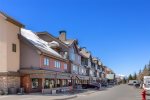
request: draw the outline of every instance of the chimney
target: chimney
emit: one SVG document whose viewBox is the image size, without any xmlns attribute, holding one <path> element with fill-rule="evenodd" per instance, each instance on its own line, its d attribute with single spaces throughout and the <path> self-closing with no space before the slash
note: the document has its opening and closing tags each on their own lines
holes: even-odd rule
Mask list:
<svg viewBox="0 0 150 100">
<path fill-rule="evenodd" d="M 58 32 L 61 34 L 59 36 L 59 40 L 64 41 L 66 41 L 66 32 L 67 31 L 63 30 Z"/>
</svg>

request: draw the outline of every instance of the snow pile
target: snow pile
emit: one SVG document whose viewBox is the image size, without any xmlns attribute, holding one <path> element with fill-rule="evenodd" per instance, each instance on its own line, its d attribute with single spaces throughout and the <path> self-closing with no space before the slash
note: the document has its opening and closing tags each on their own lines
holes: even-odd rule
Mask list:
<svg viewBox="0 0 150 100">
<path fill-rule="evenodd" d="M 41 39 L 35 34 L 33 34 L 35 33 L 30 30 L 27 30 L 23 28 L 21 28 L 21 35 L 27 39 L 35 46 L 41 50 L 54 55 L 59 57 L 63 57 L 62 56 L 51 48 L 49 47 L 48 42 L 45 41 Z"/>
<path fill-rule="evenodd" d="M 48 44 L 50 47 L 53 46 L 59 47 L 59 43 L 55 41 L 51 41 L 53 42 L 49 42 Z"/>
<path fill-rule="evenodd" d="M 65 41 L 63 42 L 67 45 L 71 44 L 67 41 Z"/>
</svg>

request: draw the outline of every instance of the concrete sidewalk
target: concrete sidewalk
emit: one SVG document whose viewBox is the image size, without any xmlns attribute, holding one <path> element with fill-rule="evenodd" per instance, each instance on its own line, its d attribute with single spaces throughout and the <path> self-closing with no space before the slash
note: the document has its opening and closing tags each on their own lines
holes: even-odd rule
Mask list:
<svg viewBox="0 0 150 100">
<path fill-rule="evenodd" d="M 79 97 L 88 96 L 92 95 L 96 93 L 101 92 L 100 90 L 90 89 L 84 89 L 82 90 L 77 90 L 79 91 L 75 90 L 77 91 L 67 92 L 66 94 L 66 92 L 58 94 L 52 94 L 54 95 L 50 94 L 35 93 L 20 95 L 6 95 L 0 96 L 0 100 L 62 100 L 77 99 Z"/>
<path fill-rule="evenodd" d="M 79 90 L 72 92 L 66 92 L 58 94 L 53 94 L 55 95 L 49 94 L 44 94 L 38 93 L 40 94 L 35 93 L 37 94 L 33 93 L 29 95 L 35 95 L 48 96 L 51 98 L 53 98 L 53 100 L 66 100 L 75 98 L 82 95 L 89 95 L 94 93 L 100 90 L 96 90 L 92 89 L 93 90 L 87 89 L 82 89 L 84 90 Z"/>
</svg>

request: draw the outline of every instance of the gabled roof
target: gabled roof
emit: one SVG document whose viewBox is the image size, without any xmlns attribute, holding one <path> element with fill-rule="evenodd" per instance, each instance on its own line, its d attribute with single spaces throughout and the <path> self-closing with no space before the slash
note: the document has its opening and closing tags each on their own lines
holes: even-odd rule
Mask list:
<svg viewBox="0 0 150 100">
<path fill-rule="evenodd" d="M 77 40 L 73 39 L 68 39 L 70 40 L 63 41 L 66 45 L 70 46 Z"/>
<path fill-rule="evenodd" d="M 21 28 L 21 36 L 23 37 L 35 47 L 42 52 L 48 54 L 50 54 L 57 57 L 62 58 L 63 58 L 60 54 L 51 48 L 49 46 L 47 42 L 41 39 L 34 33 L 32 31 Z"/>
<path fill-rule="evenodd" d="M 91 55 L 90 52 L 89 53 L 86 49 L 82 49 L 81 47 L 80 52 L 84 57 L 89 58 L 90 58 Z"/>
<path fill-rule="evenodd" d="M 56 41 L 60 43 L 66 47 L 67 49 L 68 47 L 69 46 L 57 38 L 53 36 L 53 35 L 46 31 L 42 31 L 44 32 L 37 32 L 35 33 L 39 36 L 42 35 L 46 35 L 52 38 Z"/>
<path fill-rule="evenodd" d="M 92 59 L 93 61 L 97 61 L 99 60 L 95 57 L 93 57 Z"/>
<path fill-rule="evenodd" d="M 99 59 L 98 64 L 98 65 L 102 65 L 102 63 Z"/>
<path fill-rule="evenodd" d="M 65 41 L 61 41 L 63 42 L 70 47 L 74 45 L 75 47 L 75 48 L 80 55 L 79 50 L 77 44 L 77 40 L 73 39 L 68 39 Z"/>
<path fill-rule="evenodd" d="M 4 13 L 0 11 L 0 15 L 1 14 L 6 17 L 6 20 L 20 27 L 25 27 L 23 24 L 11 17 Z"/>
</svg>

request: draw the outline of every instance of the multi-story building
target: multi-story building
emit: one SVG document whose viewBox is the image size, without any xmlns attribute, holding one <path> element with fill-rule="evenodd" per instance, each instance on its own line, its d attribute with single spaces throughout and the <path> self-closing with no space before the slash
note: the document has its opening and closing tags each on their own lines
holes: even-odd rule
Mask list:
<svg viewBox="0 0 150 100">
<path fill-rule="evenodd" d="M 95 64 L 96 63 L 92 63 L 92 58 L 91 53 L 84 48 L 82 48 L 81 47 L 80 52 L 83 56 L 82 55 L 81 59 L 82 67 L 83 65 L 86 69 L 87 75 L 89 76 L 89 80 L 88 83 L 96 82 L 96 76 L 95 69 L 96 71 L 95 67 L 96 69 Z"/>
<path fill-rule="evenodd" d="M 98 61 L 98 66 L 99 78 L 101 82 L 102 80 L 102 75 L 103 73 L 102 66 L 103 68 L 102 63 L 99 59 Z"/>
<path fill-rule="evenodd" d="M 15 88 L 19 88 L 20 86 L 20 82 L 19 71 L 18 73 L 20 66 L 20 43 L 18 38 L 18 34 L 20 34 L 20 29 L 25 26 L 24 25 L 17 21 L 5 14 L 1 12 L 0 13 L 0 89 L 2 90 L 6 93 L 8 92 L 8 88 L 14 87 Z"/>
<path fill-rule="evenodd" d="M 107 67 L 103 66 L 101 62 L 97 58 L 93 58 L 90 52 L 89 52 L 84 48 L 79 48 L 77 40 L 71 39 L 66 39 L 66 31 L 60 31 L 59 37 L 57 38 L 53 36 L 47 32 L 37 32 L 35 33 L 29 30 L 24 29 L 24 25 L 13 19 L 5 14 L 0 12 L 0 53 L 0 89 L 7 93 L 10 89 L 23 87 L 27 93 L 36 92 L 50 93 L 54 90 L 67 89 L 71 89 L 76 84 L 89 84 L 93 82 L 99 82 L 100 79 L 105 79 L 106 75 L 108 72 Z"/>
<path fill-rule="evenodd" d="M 70 73 L 73 75 L 71 77 L 72 81 L 72 85 L 79 84 L 81 84 L 81 78 L 79 76 L 79 69 L 81 66 L 81 58 L 78 47 L 78 41 L 73 39 L 67 39 L 66 36 L 66 31 L 60 31 L 60 35 L 59 35 L 58 39 L 67 45 L 68 45 L 69 49 L 69 54 L 70 68 Z"/>
<path fill-rule="evenodd" d="M 96 81 L 99 82 L 100 82 L 101 72 L 102 71 L 101 67 L 101 63 L 99 59 L 97 58 L 93 58 L 93 62 L 95 67 L 95 73 Z"/>
<path fill-rule="evenodd" d="M 21 48 L 21 60 L 20 64 L 21 82 L 21 87 L 24 87 L 25 91 L 29 93 L 32 92 L 51 92 L 50 90 L 54 88 L 60 88 L 62 87 L 71 85 L 71 79 L 68 69 L 68 62 L 66 53 L 67 51 L 64 52 L 60 50 L 61 49 L 62 46 L 56 41 L 45 41 L 38 37 L 36 34 L 29 30 L 23 29 L 21 29 L 21 35 L 19 36 L 20 40 Z M 57 50 L 59 50 L 61 51 L 59 53 Z"/>
<path fill-rule="evenodd" d="M 86 84 L 89 84 L 90 82 L 90 71 L 91 65 L 90 56 L 91 58 L 90 52 L 89 52 L 84 48 L 79 48 L 81 56 L 81 66 L 83 67 L 81 67 L 83 71 L 81 71 L 85 73 L 83 75 L 85 76 L 86 80 Z"/>
</svg>

